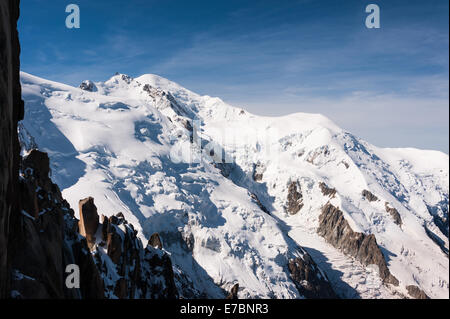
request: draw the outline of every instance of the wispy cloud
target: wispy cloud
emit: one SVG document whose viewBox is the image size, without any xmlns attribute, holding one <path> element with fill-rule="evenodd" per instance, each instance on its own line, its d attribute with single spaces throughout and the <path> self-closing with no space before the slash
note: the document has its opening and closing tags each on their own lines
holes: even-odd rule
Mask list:
<svg viewBox="0 0 450 319">
<path fill-rule="evenodd" d="M 88 45 L 83 42 L 77 50 L 56 43 L 40 45 L 32 58 L 40 63 L 25 63 L 27 72 L 75 85 L 85 79 L 104 80 L 117 71 L 133 75 L 156 73 L 175 81 L 198 93 L 216 96 L 258 114 L 276 115 L 302 111 L 323 113 L 347 129 L 381 145 L 405 145 L 448 150 L 448 44 L 448 17 L 440 17 L 441 21 L 434 21 L 431 13 L 438 15 L 434 6 L 415 3 L 406 7 L 389 3 L 391 10 L 383 9 L 383 22 L 381 30 L 368 30 L 363 25 L 363 4 L 355 0 L 344 3 L 300 0 L 279 3 L 275 6 L 265 1 L 258 1 L 229 10 L 227 5 L 220 10 L 199 5 L 165 4 L 143 1 L 139 4 L 149 12 L 151 19 L 127 5 L 123 10 L 131 14 L 124 15 L 114 11 L 115 20 L 93 36 Z M 167 10 L 182 6 L 188 13 Z M 119 11 L 121 6 L 116 2 L 112 7 Z M 448 4 L 440 4 L 443 9 L 448 8 Z"/>
</svg>

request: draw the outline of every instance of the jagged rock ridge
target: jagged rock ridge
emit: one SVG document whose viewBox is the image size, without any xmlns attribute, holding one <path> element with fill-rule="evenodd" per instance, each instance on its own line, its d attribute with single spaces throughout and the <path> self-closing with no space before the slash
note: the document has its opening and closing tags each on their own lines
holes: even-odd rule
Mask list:
<svg viewBox="0 0 450 319">
<path fill-rule="evenodd" d="M 379 269 L 379 274 L 383 282 L 395 285 L 399 284 L 398 280 L 390 273 L 383 254 L 377 244 L 374 234 L 367 235 L 353 231 L 340 210 L 328 202 L 322 209 L 322 213 L 319 218 L 320 226 L 316 231 L 334 246 L 350 256 L 354 257 L 364 265 L 377 265 Z"/>
<path fill-rule="evenodd" d="M 80 215 L 83 219 L 79 221 L 74 217 L 74 212 L 63 198 L 57 185 L 49 179 L 49 160 L 47 154 L 33 149 L 22 161 L 20 173 L 20 214 L 12 222 L 11 246 L 12 276 L 10 297 L 15 298 L 172 298 L 178 298 L 170 258 L 166 253 L 149 245 L 144 249 L 132 225 L 125 220 L 122 214 L 103 219 L 103 223 L 99 223 L 99 216 L 92 197 L 80 201 Z M 80 288 L 68 288 L 65 283 L 65 266 L 74 264 L 80 267 Z M 96 238 L 96 234 L 101 234 L 101 238 Z"/>
</svg>

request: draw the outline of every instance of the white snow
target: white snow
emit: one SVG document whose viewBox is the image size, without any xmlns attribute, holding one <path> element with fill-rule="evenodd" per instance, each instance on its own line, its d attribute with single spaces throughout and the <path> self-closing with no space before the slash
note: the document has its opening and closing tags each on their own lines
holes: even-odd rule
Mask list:
<svg viewBox="0 0 450 319">
<path fill-rule="evenodd" d="M 448 239 L 434 223 L 429 209 L 440 216 L 448 216 L 448 155 L 435 151 L 378 148 L 341 129 L 323 115 L 301 113 L 280 117 L 261 117 L 228 105 L 218 98 L 198 95 L 173 82 L 155 75 L 144 75 L 135 79 L 119 74 L 104 82 L 94 83 L 98 91 L 92 92 L 42 79 L 22 72 L 21 76 L 26 113 L 23 125 L 39 147 L 50 154 L 52 178 L 61 188 L 64 196 L 73 208 L 77 208 L 79 199 L 92 195 L 100 213 L 109 216 L 121 211 L 135 227 L 144 243 L 153 232 L 160 233 L 176 267 L 201 283 L 199 289 L 214 297 L 222 296 L 217 286 L 227 289 L 237 282 L 241 286 L 240 297 L 300 298 L 287 270 L 287 260 L 298 254 L 296 244 L 304 245 L 344 297 L 380 298 L 397 297 L 399 293 L 406 293 L 405 285 L 418 284 L 431 298 L 449 298 L 449 261 L 441 249 L 426 234 L 424 224 L 448 247 Z M 337 196 L 330 201 L 341 209 L 353 230 L 374 234 L 387 259 L 390 270 L 400 281 L 400 287 L 367 288 L 367 270 L 357 262 L 337 251 L 316 234 L 320 209 L 330 198 L 324 196 L 319 189 L 319 181 L 337 190 Z M 182 154 L 181 159 L 198 158 L 191 148 L 188 130 L 182 125 L 183 119 L 199 119 L 201 139 L 214 142 L 236 161 L 236 167 L 227 180 L 207 157 L 195 164 L 176 161 L 173 154 Z M 299 213 L 291 216 L 285 212 L 288 183 L 297 180 L 300 184 L 304 206 Z M 400 228 L 384 209 L 385 202 L 398 210 L 404 223 Z M 263 177 L 261 182 L 252 181 L 253 168 L 256 163 L 261 163 Z M 378 202 L 369 202 L 360 195 L 365 188 L 380 198 Z M 249 196 L 254 193 L 274 217 L 265 214 Z M 181 238 L 194 243 L 193 248 L 181 243 Z"/>
</svg>

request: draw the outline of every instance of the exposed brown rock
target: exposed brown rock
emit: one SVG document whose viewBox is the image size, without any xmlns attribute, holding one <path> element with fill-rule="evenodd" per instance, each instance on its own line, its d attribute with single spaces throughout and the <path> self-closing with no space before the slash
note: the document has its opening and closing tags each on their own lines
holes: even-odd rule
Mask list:
<svg viewBox="0 0 450 319">
<path fill-rule="evenodd" d="M 418 287 L 414 285 L 410 285 L 406 287 L 406 288 L 410 296 L 416 299 L 429 299 L 425 292 Z"/>
<path fill-rule="evenodd" d="M 167 298 L 169 299 L 178 298 L 178 292 L 175 283 L 171 259 L 166 253 L 162 254 L 158 251 L 154 250 L 154 248 L 147 246 L 144 252 L 143 271 L 140 278 L 144 284 L 142 290 L 143 292 L 142 297 L 147 299 L 162 298 Z"/>
<path fill-rule="evenodd" d="M 398 211 L 394 208 L 389 206 L 388 202 L 385 202 L 385 206 L 386 212 L 388 212 L 391 216 L 396 224 L 400 226 L 402 225 L 402 222 L 401 217 Z"/>
<path fill-rule="evenodd" d="M 19 202 L 18 195 L 18 185 L 20 154 L 20 148 L 17 134 L 17 122 L 23 118 L 23 102 L 21 98 L 21 90 L 19 74 L 20 68 L 20 61 L 19 61 L 20 49 L 17 30 L 17 22 L 19 15 L 19 0 L 0 1 L 0 151 L 0 272 L 0 298 L 9 297 L 9 293 L 11 265 L 8 255 L 10 250 L 9 245 L 9 237 L 12 230 L 10 228 L 10 222 L 14 215 L 19 214 L 18 206 Z"/>
<path fill-rule="evenodd" d="M 106 216 L 102 215 L 101 217 L 102 229 L 102 241 L 106 243 L 107 239 L 108 232 L 109 222 L 108 218 Z"/>
<path fill-rule="evenodd" d="M 390 283 L 394 285 L 398 285 L 398 281 L 390 272 L 384 257 L 376 241 L 375 235 L 372 234 L 368 235 L 362 233 L 354 232 L 351 228 L 340 210 L 329 203 L 322 208 L 322 212 L 319 218 L 319 223 L 318 234 L 325 238 L 328 242 L 346 254 L 355 258 L 363 264 L 367 266 L 371 264 L 379 266 L 380 276 L 384 283 Z"/>
<path fill-rule="evenodd" d="M 122 243 L 123 245 L 123 240 L 120 234 L 119 235 L 119 230 L 113 222 L 113 220 L 110 216 L 107 238 L 107 254 L 116 265 L 120 262 L 120 257 L 122 256 L 123 250 Z"/>
<path fill-rule="evenodd" d="M 325 274 L 320 271 L 318 267 L 308 253 L 304 252 L 303 257 L 299 257 L 289 260 L 288 267 L 292 278 L 299 292 L 305 297 L 309 299 L 334 299 L 338 298 L 334 292 Z"/>
<path fill-rule="evenodd" d="M 159 249 L 162 249 L 162 243 L 160 237 L 158 233 L 153 233 L 155 234 L 152 234 L 149 240 L 148 245 L 152 246 L 150 247 L 155 247 Z"/>
<path fill-rule="evenodd" d="M 99 216 L 97 212 L 97 209 L 94 203 L 94 199 L 92 197 L 88 197 L 79 201 L 79 213 L 80 217 L 79 226 L 79 231 L 82 236 L 86 237 L 89 248 L 92 249 L 92 247 L 95 243 L 96 239 L 95 235 L 97 231 L 99 224 Z"/>
<path fill-rule="evenodd" d="M 320 181 L 319 186 L 323 195 L 325 196 L 329 196 L 331 198 L 335 197 L 336 193 L 336 189 L 328 187 L 325 183 L 321 182 Z"/>
<path fill-rule="evenodd" d="M 367 190 L 363 190 L 362 192 L 362 196 L 366 198 L 369 202 L 377 201 L 378 199 L 378 197 L 374 195 L 374 194 Z"/>
<path fill-rule="evenodd" d="M 21 213 L 11 226 L 15 230 L 11 239 L 11 257 L 14 274 L 10 287 L 14 298 L 101 298 L 105 297 L 132 298 L 178 298 L 178 293 L 175 284 L 171 261 L 165 252 L 149 246 L 144 249 L 133 226 L 126 221 L 122 213 L 107 218 L 102 216 L 102 225 L 88 221 L 88 216 L 97 216 L 97 209 L 92 198 L 80 201 L 81 215 L 86 223 L 81 224 L 88 236 L 92 235 L 92 229 L 101 227 L 102 239 L 107 240 L 106 251 L 92 244 L 92 255 L 89 249 L 87 240 L 78 233 L 79 221 L 74 218 L 74 212 L 63 198 L 59 189 L 48 177 L 49 167 L 44 167 L 42 163 L 48 163 L 46 154 L 34 150 L 22 161 L 21 172 L 20 195 Z M 77 264 L 80 269 L 80 289 L 70 289 L 65 286 L 65 267 L 70 264 Z M 29 212 L 38 212 L 37 215 Z"/>
<path fill-rule="evenodd" d="M 235 300 L 239 298 L 238 297 L 239 284 L 237 283 L 231 288 L 230 292 L 226 298 L 227 299 Z"/>
<path fill-rule="evenodd" d="M 74 212 L 63 198 L 57 185 L 53 184 L 48 175 L 49 171 L 47 154 L 33 150 L 22 161 L 21 166 L 19 195 L 20 203 L 20 212 L 11 224 L 11 248 L 13 253 L 10 255 L 13 273 L 18 275 L 13 277 L 11 285 L 12 298 L 103 298 L 103 286 L 96 267 L 89 252 L 86 240 L 79 236 L 77 226 L 78 222 L 74 217 Z M 80 288 L 67 288 L 65 284 L 66 275 L 65 270 L 68 264 L 77 264 L 80 269 Z"/>
<path fill-rule="evenodd" d="M 125 218 L 122 212 L 118 212 L 115 216 L 120 219 L 125 219 Z"/>
<path fill-rule="evenodd" d="M 157 233 L 152 235 L 146 248 L 143 248 L 141 240 L 137 237 L 137 233 L 132 224 L 129 224 L 122 213 L 118 213 L 109 217 L 102 216 L 102 224 L 100 225 L 102 232 L 102 240 L 106 242 L 106 252 L 98 247 L 94 247 L 93 252 L 95 263 L 104 280 L 104 293 L 107 298 L 132 299 L 135 298 L 178 298 L 178 292 L 175 284 L 171 261 L 169 256 L 162 250 L 162 242 Z M 115 267 L 110 267 L 111 263 L 114 263 Z M 159 249 L 152 247 L 156 245 Z M 97 209 L 92 207 L 92 211 Z"/>
<path fill-rule="evenodd" d="M 331 153 L 328 146 L 323 146 L 309 153 L 306 159 L 306 161 L 314 165 L 317 165 L 316 160 L 317 159 L 324 158 L 328 157 Z"/>
<path fill-rule="evenodd" d="M 265 166 L 260 163 L 256 163 L 258 164 L 254 164 L 253 168 L 253 172 L 252 176 L 254 181 L 258 181 L 256 182 L 262 181 L 263 175 L 265 168 Z"/>
<path fill-rule="evenodd" d="M 193 132 L 193 128 L 191 124 L 191 121 L 190 121 L 186 119 L 181 119 L 180 121 L 184 128 L 187 130 L 192 133 Z"/>
<path fill-rule="evenodd" d="M 304 206 L 303 202 L 303 198 L 300 187 L 299 183 L 295 181 L 290 183 L 288 188 L 287 205 L 287 211 L 292 215 L 293 215 L 299 212 L 302 207 Z"/>
</svg>

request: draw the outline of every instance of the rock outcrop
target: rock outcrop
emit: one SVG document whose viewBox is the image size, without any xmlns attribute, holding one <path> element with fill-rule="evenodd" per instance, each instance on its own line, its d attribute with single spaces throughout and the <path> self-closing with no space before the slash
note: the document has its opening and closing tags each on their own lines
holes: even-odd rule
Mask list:
<svg viewBox="0 0 450 319">
<path fill-rule="evenodd" d="M 95 236 L 99 225 L 99 218 L 96 207 L 94 204 L 94 200 L 91 196 L 87 198 L 79 201 L 79 215 L 80 213 L 79 230 L 80 234 L 86 238 L 90 250 L 94 244 L 96 240 Z"/>
<path fill-rule="evenodd" d="M 374 195 L 374 194 L 367 190 L 363 190 L 362 192 L 362 196 L 365 198 L 370 202 L 377 201 L 378 199 L 378 197 Z"/>
<path fill-rule="evenodd" d="M 302 195 L 300 186 L 298 182 L 294 181 L 289 184 L 288 188 L 287 205 L 287 212 L 292 215 L 293 215 L 299 212 L 302 207 L 304 206 L 303 201 L 303 197 Z"/>
<path fill-rule="evenodd" d="M 18 178 L 20 150 L 17 134 L 17 122 L 23 118 L 23 102 L 21 98 L 21 89 L 19 77 L 20 65 L 19 59 L 20 51 L 17 29 L 17 22 L 19 15 L 19 0 L 0 1 L 0 151 L 0 271 L 0 299 L 9 296 L 11 265 L 8 256 L 10 251 L 9 247 L 9 235 L 11 231 L 9 226 L 12 215 L 18 213 Z"/>
<path fill-rule="evenodd" d="M 299 292 L 305 297 L 309 299 L 334 299 L 338 298 L 334 292 L 326 276 L 319 268 L 307 252 L 304 252 L 303 256 L 295 258 L 290 260 L 288 266 L 292 278 Z"/>
<path fill-rule="evenodd" d="M 89 80 L 86 80 L 82 82 L 79 87 L 80 89 L 91 92 L 96 92 L 97 90 L 97 88 L 93 82 Z"/>
<path fill-rule="evenodd" d="M 323 195 L 325 196 L 329 196 L 331 198 L 335 197 L 336 194 L 336 190 L 337 189 L 328 187 L 325 183 L 321 182 L 320 181 L 319 186 Z"/>
<path fill-rule="evenodd" d="M 271 215 L 270 214 L 270 211 L 263 205 L 256 194 L 252 193 L 251 192 L 250 196 L 256 203 L 261 210 L 267 214 Z"/>
<path fill-rule="evenodd" d="M 227 299 L 235 300 L 239 298 L 238 297 L 239 284 L 237 283 L 231 288 L 230 292 L 226 298 Z"/>
<path fill-rule="evenodd" d="M 406 287 L 407 290 L 409 295 L 415 299 L 429 299 L 425 292 L 418 287 L 414 285 L 410 285 Z"/>
<path fill-rule="evenodd" d="M 145 298 L 178 298 L 178 293 L 175 283 L 171 260 L 167 253 L 162 250 L 162 244 L 158 234 L 153 234 L 150 239 L 148 245 L 144 248 L 141 241 L 137 236 L 137 232 L 131 224 L 127 222 L 122 212 L 109 217 L 103 216 L 100 223 L 93 197 L 89 197 L 80 201 L 80 216 L 88 217 L 89 222 L 85 223 L 87 235 L 96 233 L 101 234 L 101 238 L 93 238 L 90 247 L 94 260 L 103 282 L 105 297 L 110 298 L 128 299 Z"/>
<path fill-rule="evenodd" d="M 19 186 L 19 207 L 11 219 L 10 225 L 9 244 L 10 252 L 9 256 L 12 269 L 11 277 L 10 298 L 104 298 L 103 288 L 101 279 L 88 248 L 86 239 L 78 234 L 78 221 L 74 216 L 74 212 L 63 198 L 57 185 L 53 184 L 49 176 L 49 159 L 47 154 L 33 149 L 21 162 Z M 67 276 L 66 267 L 70 265 L 77 265 L 80 270 L 79 288 L 68 288 L 65 282 Z"/>
<path fill-rule="evenodd" d="M 385 202 L 385 206 L 386 212 L 388 212 L 391 216 L 393 219 L 394 223 L 395 223 L 400 226 L 402 225 L 402 220 L 400 215 L 398 211 L 394 208 L 389 206 L 388 202 Z"/>
<path fill-rule="evenodd" d="M 161 239 L 158 233 L 155 233 L 151 235 L 149 240 L 148 245 L 155 248 L 162 249 L 163 246 L 162 243 Z"/>
<path fill-rule="evenodd" d="M 253 168 L 253 172 L 252 177 L 254 181 L 258 182 L 262 181 L 264 172 L 265 170 L 265 166 L 262 164 L 258 162 L 259 163 L 254 164 Z"/>
<path fill-rule="evenodd" d="M 390 272 L 382 252 L 376 241 L 375 235 L 372 234 L 368 235 L 353 231 L 340 210 L 329 203 L 322 208 L 322 212 L 319 218 L 319 226 L 317 233 L 326 239 L 325 240 L 344 253 L 353 257 L 366 266 L 374 264 L 378 266 L 379 270 L 379 274 L 384 283 L 389 283 L 394 285 L 398 285 L 398 281 Z"/>
</svg>

